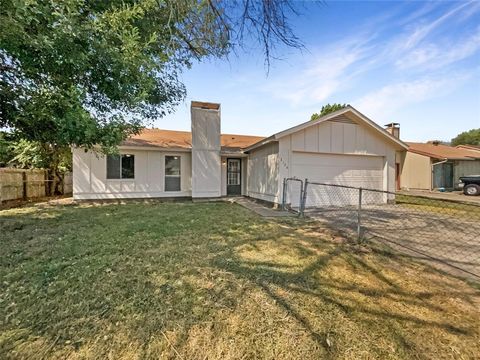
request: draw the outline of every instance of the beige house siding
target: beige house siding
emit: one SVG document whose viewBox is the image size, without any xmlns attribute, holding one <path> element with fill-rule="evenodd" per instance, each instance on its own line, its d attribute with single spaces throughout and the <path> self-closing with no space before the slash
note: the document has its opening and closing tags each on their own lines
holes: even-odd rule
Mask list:
<svg viewBox="0 0 480 360">
<path fill-rule="evenodd" d="M 394 150 L 393 146 L 389 145 L 383 137 L 365 126 L 355 123 L 351 120 L 340 117 L 338 120 L 334 120 L 326 121 L 299 131 L 285 137 L 290 139 L 291 147 L 291 151 L 346 154 L 383 156 L 389 151 Z"/>
<path fill-rule="evenodd" d="M 120 153 L 135 155 L 135 178 L 131 180 L 111 179 L 106 178 L 107 172 L 106 157 L 98 153 L 77 148 L 73 152 L 73 193 L 74 199 L 100 199 L 133 198 L 178 197 L 191 196 L 191 152 L 144 150 L 136 150 L 120 149 Z M 181 157 L 181 191 L 164 191 L 165 175 L 165 155 L 175 155 Z"/>
<path fill-rule="evenodd" d="M 293 164 L 293 153 L 301 153 L 341 155 L 352 155 L 352 161 L 358 156 L 367 158 L 374 157 L 381 157 L 383 162 L 382 179 L 380 188 L 383 190 L 395 191 L 395 162 L 397 149 L 379 134 L 372 130 L 345 117 L 341 117 L 331 121 L 327 121 L 286 136 L 279 139 L 279 182 L 278 186 L 281 192 L 283 179 L 288 177 L 299 176 L 295 171 Z M 331 161 L 335 162 L 333 155 Z M 310 181 L 316 181 L 311 178 Z"/>
<path fill-rule="evenodd" d="M 405 152 L 404 159 L 401 171 L 401 189 L 417 189 L 430 190 L 432 185 L 431 159 L 430 157 L 410 152 Z"/>
<path fill-rule="evenodd" d="M 196 198 L 207 197 L 217 197 L 221 196 L 221 159 L 220 155 L 221 141 L 221 137 L 220 110 L 197 108 L 192 106 L 191 111 L 192 143 L 191 157 L 192 165 L 191 171 L 193 175 L 192 180 L 192 196 Z"/>
<path fill-rule="evenodd" d="M 282 187 L 284 178 L 296 176 L 303 179 L 308 176 L 313 182 L 317 179 L 332 182 L 346 179 L 346 185 L 361 186 L 391 191 L 395 191 L 395 162 L 396 152 L 404 148 L 401 142 L 388 137 L 367 120 L 361 118 L 353 113 L 336 115 L 321 122 L 308 122 L 274 135 L 266 141 L 276 140 L 248 151 L 248 158 L 242 159 L 242 194 L 252 197 L 277 203 L 281 202 Z M 77 149 L 73 149 L 74 175 L 74 198 L 81 199 L 126 198 L 189 196 L 194 197 L 218 197 L 226 194 L 226 160 L 225 153 L 221 153 L 220 112 L 218 104 L 212 107 L 196 106 L 192 105 L 191 111 L 192 121 L 191 150 L 186 148 L 175 148 L 167 151 L 161 148 L 122 147 L 120 152 L 135 155 L 135 180 L 106 180 L 106 158 L 102 155 Z M 164 192 L 164 161 L 167 154 L 181 156 L 181 192 Z"/>
<path fill-rule="evenodd" d="M 278 151 L 278 143 L 272 143 L 251 151 L 247 164 L 248 177 L 247 184 L 247 195 L 254 198 L 277 203 L 279 202 L 279 180 Z"/>
</svg>

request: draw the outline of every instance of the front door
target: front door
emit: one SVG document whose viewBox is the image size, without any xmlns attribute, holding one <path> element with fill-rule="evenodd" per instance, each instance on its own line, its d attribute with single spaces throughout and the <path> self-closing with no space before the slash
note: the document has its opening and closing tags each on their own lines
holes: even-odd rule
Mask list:
<svg viewBox="0 0 480 360">
<path fill-rule="evenodd" d="M 241 195 L 241 159 L 227 159 L 227 195 Z"/>
</svg>

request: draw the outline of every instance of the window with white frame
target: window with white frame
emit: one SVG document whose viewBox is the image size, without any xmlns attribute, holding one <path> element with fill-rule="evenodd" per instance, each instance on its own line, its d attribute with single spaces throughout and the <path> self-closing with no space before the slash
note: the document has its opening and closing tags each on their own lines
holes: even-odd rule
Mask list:
<svg viewBox="0 0 480 360">
<path fill-rule="evenodd" d="M 124 154 L 120 155 L 107 155 L 107 179 L 134 179 L 135 171 L 135 156 L 130 154 Z"/>
<path fill-rule="evenodd" d="M 170 156 L 166 155 L 165 158 L 165 191 L 181 191 L 181 160 L 180 156 Z"/>
</svg>

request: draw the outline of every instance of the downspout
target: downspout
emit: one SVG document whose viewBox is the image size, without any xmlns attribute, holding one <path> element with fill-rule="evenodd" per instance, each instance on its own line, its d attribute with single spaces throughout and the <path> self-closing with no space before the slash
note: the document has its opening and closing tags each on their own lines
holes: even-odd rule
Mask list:
<svg viewBox="0 0 480 360">
<path fill-rule="evenodd" d="M 434 166 L 435 166 L 448 162 L 448 159 L 444 159 L 444 160 L 434 163 L 431 164 L 431 191 L 433 190 L 434 174 Z"/>
</svg>

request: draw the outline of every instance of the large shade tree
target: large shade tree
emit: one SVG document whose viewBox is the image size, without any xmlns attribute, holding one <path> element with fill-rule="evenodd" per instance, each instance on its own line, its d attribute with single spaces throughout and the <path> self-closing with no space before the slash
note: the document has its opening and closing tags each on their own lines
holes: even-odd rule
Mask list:
<svg viewBox="0 0 480 360">
<path fill-rule="evenodd" d="M 92 147 L 99 144 L 104 151 L 112 150 L 122 140 L 141 129 L 146 123 L 171 111 L 185 97 L 186 89 L 179 79 L 180 72 L 194 62 L 209 57 L 222 57 L 254 40 L 263 47 L 267 66 L 273 57 L 278 46 L 302 47 L 288 24 L 289 16 L 297 13 L 290 0 L 112 0 L 108 1 L 80 0 L 0 0 L 0 127 L 7 128 L 21 139 L 42 144 L 47 151 L 55 152 L 70 146 Z"/>
<path fill-rule="evenodd" d="M 468 131 L 463 132 L 459 134 L 454 138 L 451 141 L 452 146 L 463 145 L 471 145 L 480 146 L 480 128 L 476 129 L 472 129 Z"/>
</svg>

